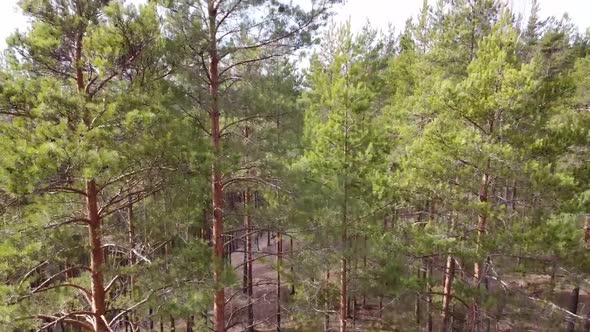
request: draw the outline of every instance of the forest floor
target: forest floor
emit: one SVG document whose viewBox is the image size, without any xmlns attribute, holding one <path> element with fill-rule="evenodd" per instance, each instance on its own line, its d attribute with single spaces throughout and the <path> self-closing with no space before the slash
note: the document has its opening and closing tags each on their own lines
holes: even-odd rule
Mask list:
<svg viewBox="0 0 590 332">
<path fill-rule="evenodd" d="M 573 286 L 566 283 L 563 276 L 557 275 L 553 295 L 546 294 L 550 282 L 550 275 L 541 273 L 537 274 L 532 273 L 505 275 L 502 279 L 504 286 L 496 281 L 491 283 L 491 291 L 504 293 L 505 297 L 512 298 L 513 304 L 505 306 L 498 314 L 505 317 L 492 324 L 495 331 L 512 331 L 516 325 L 525 326 L 532 331 L 547 331 L 563 329 L 566 324 L 562 312 L 549 304 L 553 302 L 561 308 L 567 308 L 570 301 L 570 294 Z M 253 255 L 255 259 L 252 268 L 254 286 L 252 299 L 255 332 L 277 331 L 277 248 L 275 239 L 267 233 L 261 233 L 253 242 Z M 367 297 L 363 306 L 363 299 L 359 297 L 356 313 L 356 319 L 349 318 L 349 331 L 410 331 L 419 330 L 418 325 L 425 325 L 425 313 L 422 307 L 421 322 L 416 321 L 415 313 L 406 309 L 415 305 L 416 295 L 409 295 L 394 299 L 383 299 L 383 308 L 379 303 L 381 299 Z M 232 298 L 226 306 L 226 323 L 229 327 L 227 332 L 241 332 L 246 330 L 248 298 L 240 286 L 226 289 L 226 299 Z M 287 306 L 290 299 L 290 284 L 282 275 L 281 296 L 282 309 L 281 314 L 281 332 L 315 332 L 324 330 L 323 319 L 319 318 L 308 327 L 298 326 L 290 316 Z M 240 246 L 231 256 L 231 263 L 241 286 L 245 250 Z M 584 304 L 590 303 L 590 297 L 586 288 L 581 288 L 580 293 L 580 314 L 586 315 L 589 311 Z M 284 268 L 289 268 L 290 241 L 283 241 Z M 338 327 L 338 319 L 335 313 L 329 316 L 329 326 L 331 331 L 336 331 Z M 528 307 L 517 305 L 531 302 L 534 298 L 539 299 L 534 310 L 523 310 Z M 435 331 L 439 328 L 439 312 L 436 308 L 433 313 Z M 182 320 L 177 320 L 176 331 L 186 331 L 186 323 Z M 337 273 L 333 273 L 331 282 L 337 283 Z M 461 317 L 461 305 L 454 308 Z M 539 329 L 540 322 L 543 326 L 550 326 L 550 329 Z M 513 317 L 520 317 L 521 322 L 514 321 Z"/>
<path fill-rule="evenodd" d="M 277 325 L 277 248 L 275 238 L 266 233 L 260 233 L 257 239 L 253 242 L 253 255 L 255 259 L 252 267 L 253 281 L 253 297 L 252 295 L 255 331 L 277 331 Z M 247 313 L 246 309 L 248 297 L 240 289 L 226 289 L 226 298 L 236 294 L 226 307 L 226 319 L 229 327 L 228 332 L 240 332 L 245 330 L 247 319 Z M 363 299 L 359 298 L 357 308 L 356 320 L 350 318 L 349 331 L 367 331 L 369 326 L 379 321 L 379 299 L 366 299 L 364 308 L 361 304 Z M 281 315 L 281 331 L 315 332 L 323 330 L 323 318 L 310 327 L 305 328 L 295 325 L 284 305 L 291 298 L 289 281 L 283 276 L 281 287 L 281 300 L 283 304 Z M 240 279 L 243 274 L 244 250 L 241 246 L 237 251 L 231 254 L 231 263 Z M 289 263 L 288 257 L 291 250 L 291 243 L 287 240 L 283 240 L 283 263 L 286 269 Z M 331 314 L 329 321 L 330 329 L 336 331 L 338 327 L 338 320 L 336 314 Z M 332 281 L 336 283 L 336 278 Z"/>
<path fill-rule="evenodd" d="M 273 237 L 268 241 L 270 235 L 266 233 L 259 233 L 258 238 L 253 241 L 253 255 L 255 259 L 252 265 L 253 285 L 253 294 L 252 298 L 255 329 L 259 331 L 276 330 L 277 308 L 277 277 L 276 266 L 277 254 L 276 242 Z M 246 308 L 248 299 L 241 289 L 226 289 L 226 297 L 239 292 L 226 307 L 226 318 L 230 327 L 227 332 L 242 331 L 245 329 L 247 320 L 247 312 Z M 231 253 L 231 262 L 238 276 L 242 276 L 244 259 L 244 248 L 240 247 L 237 252 Z M 281 298 L 286 300 L 289 295 L 288 283 L 281 284 Z M 290 245 L 289 241 L 283 241 L 283 252 L 288 253 L 290 249 Z M 285 328 L 289 322 L 285 322 Z"/>
</svg>

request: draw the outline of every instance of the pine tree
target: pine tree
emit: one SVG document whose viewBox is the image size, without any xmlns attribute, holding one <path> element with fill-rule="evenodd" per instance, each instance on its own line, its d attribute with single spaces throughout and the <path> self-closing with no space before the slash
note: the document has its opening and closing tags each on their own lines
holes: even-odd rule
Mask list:
<svg viewBox="0 0 590 332">
<path fill-rule="evenodd" d="M 12 219 L 5 225 L 8 236 L 1 241 L 11 249 L 2 259 L 7 269 L 2 281 L 7 285 L 2 294 L 5 313 L 2 319 L 17 324 L 34 322 L 46 329 L 60 323 L 95 331 L 106 331 L 121 320 L 124 309 L 116 309 L 114 316 L 107 313 L 110 294 L 118 288 L 118 271 L 109 271 L 105 262 L 110 244 L 107 236 L 114 214 L 152 194 L 160 188 L 163 178 L 156 176 L 145 179 L 161 167 L 142 145 L 140 127 L 148 125 L 154 116 L 155 106 L 146 103 L 147 97 L 141 81 L 150 69 L 157 70 L 157 66 L 139 67 L 143 57 L 158 35 L 158 24 L 153 6 L 145 6 L 139 9 L 107 1 L 57 1 L 41 0 L 21 2 L 24 12 L 33 19 L 30 32 L 14 34 L 9 41 L 9 66 L 2 76 L 1 146 L 4 156 L 0 172 L 0 187 L 17 200 L 9 209 Z"/>
<path fill-rule="evenodd" d="M 306 107 L 305 129 L 306 133 L 306 148 L 300 165 L 321 185 L 321 191 L 325 196 L 322 209 L 317 211 L 312 219 L 322 222 L 323 234 L 329 234 L 340 251 L 339 258 L 340 263 L 339 308 L 340 331 L 346 331 L 348 323 L 348 293 L 351 288 L 349 284 L 352 263 L 355 259 L 353 251 L 362 234 L 363 208 L 371 208 L 370 200 L 375 195 L 370 185 L 373 175 L 385 172 L 385 162 L 381 143 L 379 139 L 382 133 L 377 123 L 377 112 L 372 106 L 376 97 L 372 75 L 379 75 L 372 67 L 371 55 L 374 39 L 365 33 L 353 38 L 349 25 L 333 30 L 330 49 L 321 56 L 316 54 L 312 61 L 308 80 L 311 90 L 305 93 L 304 100 Z"/>
<path fill-rule="evenodd" d="M 319 19 L 327 17 L 329 6 L 340 1 L 328 0 L 314 2 L 311 11 L 305 11 L 299 6 L 268 1 L 257 2 L 208 0 L 202 1 L 164 2 L 170 10 L 173 27 L 186 49 L 186 65 L 197 64 L 200 72 L 188 71 L 205 83 L 194 91 L 188 90 L 187 94 L 193 96 L 199 107 L 206 111 L 210 124 L 207 128 L 203 127 L 210 137 L 213 160 L 211 174 L 211 192 L 213 220 L 213 250 L 215 294 L 214 305 L 214 330 L 220 332 L 225 330 L 225 299 L 222 278 L 225 269 L 223 263 L 224 252 L 223 243 L 223 184 L 222 174 L 226 168 L 223 156 L 223 132 L 237 122 L 224 123 L 227 100 L 224 95 L 228 88 L 239 79 L 235 76 L 241 68 L 266 60 L 285 55 L 310 42 L 310 32 L 317 28 Z"/>
</svg>

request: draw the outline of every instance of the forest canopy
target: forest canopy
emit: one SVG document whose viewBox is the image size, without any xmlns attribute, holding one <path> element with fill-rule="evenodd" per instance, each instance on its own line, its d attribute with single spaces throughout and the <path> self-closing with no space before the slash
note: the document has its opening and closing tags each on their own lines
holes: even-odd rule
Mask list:
<svg viewBox="0 0 590 332">
<path fill-rule="evenodd" d="M 216 331 L 462 331 L 590 331 L 590 32 L 581 32 L 565 17 L 541 17 L 539 4 L 532 0 L 530 14 L 515 13 L 501 0 L 427 0 L 402 31 L 381 31 L 368 26 L 355 33 L 349 23 L 333 24 L 330 18 L 343 0 L 312 0 L 310 6 L 279 0 L 152 0 L 142 3 L 126 0 L 19 0 L 19 6 L 32 25 L 9 36 L 0 67 L 0 331 Z"/>
</svg>

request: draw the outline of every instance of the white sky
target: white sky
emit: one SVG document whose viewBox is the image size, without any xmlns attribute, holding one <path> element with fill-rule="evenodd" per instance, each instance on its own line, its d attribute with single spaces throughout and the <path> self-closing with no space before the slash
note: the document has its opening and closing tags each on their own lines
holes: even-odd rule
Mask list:
<svg viewBox="0 0 590 332">
<path fill-rule="evenodd" d="M 359 30 L 368 20 L 373 27 L 386 30 L 389 23 L 393 24 L 398 32 L 403 29 L 406 20 L 410 17 L 416 17 L 423 0 L 348 0 L 346 4 L 337 9 L 336 22 L 343 22 L 350 18 L 353 30 Z M 560 17 L 563 13 L 567 12 L 574 23 L 583 31 L 590 26 L 590 21 L 585 20 L 590 12 L 590 0 L 540 0 L 541 16 L 544 17 L 552 15 Z M 0 0 L 0 49 L 4 49 L 6 37 L 17 29 L 24 30 L 27 26 L 27 21 L 20 13 L 16 5 L 17 0 Z M 514 11 L 528 13 L 531 0 L 505 0 L 510 2 Z M 429 0 L 431 4 L 435 0 Z"/>
</svg>

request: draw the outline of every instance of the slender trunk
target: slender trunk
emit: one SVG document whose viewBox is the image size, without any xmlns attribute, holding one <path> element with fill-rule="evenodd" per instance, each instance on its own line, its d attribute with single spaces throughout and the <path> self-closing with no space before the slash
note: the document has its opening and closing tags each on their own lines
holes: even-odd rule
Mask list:
<svg viewBox="0 0 590 332">
<path fill-rule="evenodd" d="M 353 305 L 351 305 L 351 301 L 352 301 L 350 294 L 350 292 L 348 292 L 349 294 L 347 300 L 347 310 L 348 308 L 347 314 L 347 318 L 352 318 L 352 311 Z M 350 278 L 350 273 L 349 276 Z"/>
<path fill-rule="evenodd" d="M 330 275 L 329 268 L 326 272 L 325 287 L 325 291 L 324 308 L 325 312 L 324 319 L 324 331 L 329 331 L 329 322 L 330 318 L 329 313 L 329 283 Z"/>
<path fill-rule="evenodd" d="M 277 332 L 281 332 L 281 279 L 282 257 L 282 236 L 279 230 L 276 235 L 277 259 L 277 283 L 276 294 L 277 292 L 276 299 L 276 318 Z"/>
<path fill-rule="evenodd" d="M 290 250 L 289 256 L 292 262 L 290 267 L 291 281 L 291 286 L 290 295 L 295 295 L 296 291 L 295 289 L 294 270 L 294 266 L 293 247 L 293 238 L 291 235 L 290 240 L 290 245 L 289 252 Z"/>
<path fill-rule="evenodd" d="M 475 331 L 479 330 L 481 312 L 480 314 L 481 299 L 479 295 L 476 295 L 473 302 L 470 310 L 471 318 L 470 324 L 472 329 Z M 476 246 L 476 250 L 479 254 L 482 239 L 486 232 L 487 222 L 487 216 L 485 212 L 481 212 L 478 216 Z M 490 180 L 489 175 L 486 170 L 482 176 L 479 193 L 479 203 L 488 203 L 488 191 Z M 478 260 L 474 264 L 474 283 L 476 288 L 478 290 L 486 272 L 482 270 L 482 265 Z M 488 169 L 489 167 L 489 160 L 488 162 Z"/>
<path fill-rule="evenodd" d="M 357 305 L 356 294 L 355 296 L 354 294 L 352 304 L 353 302 L 352 312 L 353 326 L 352 330 L 354 331 L 356 330 L 356 326 L 357 314 L 356 316 L 357 309 Z"/>
<path fill-rule="evenodd" d="M 367 236 L 365 234 L 363 244 L 363 270 L 366 274 L 367 270 L 367 248 L 368 244 L 367 240 Z M 363 290 L 362 299 L 362 308 L 366 308 L 366 294 Z"/>
<path fill-rule="evenodd" d="M 187 316 L 187 321 L 186 332 L 193 332 L 193 324 L 194 316 L 189 316 L 188 318 Z"/>
<path fill-rule="evenodd" d="M 154 331 L 154 321 L 152 315 L 153 317 L 153 310 L 154 309 L 150 308 L 148 310 L 148 316 L 150 331 Z"/>
<path fill-rule="evenodd" d="M 579 291 L 580 289 L 577 285 L 572 291 L 570 300 L 570 304 L 568 309 L 571 313 L 576 314 L 577 314 L 579 301 Z M 571 317 L 567 317 L 567 327 L 566 331 L 569 332 L 574 332 L 575 330 L 575 319 L 577 318 Z"/>
<path fill-rule="evenodd" d="M 248 318 L 246 331 L 250 332 L 254 332 L 254 317 L 252 301 L 253 291 L 253 284 L 252 263 L 253 259 L 252 246 L 252 238 L 251 234 L 252 230 L 251 224 L 250 209 L 252 205 L 252 194 L 250 188 L 247 188 L 245 192 L 244 199 L 245 214 L 244 221 L 246 231 L 245 242 L 246 261 L 244 278 L 246 281 L 246 291 L 248 298 L 247 314 Z"/>
<path fill-rule="evenodd" d="M 345 332 L 347 327 L 347 297 L 347 259 L 343 256 L 341 260 L 340 297 L 340 332 Z"/>
<path fill-rule="evenodd" d="M 426 284 L 426 320 L 427 318 L 426 325 L 426 331 L 431 332 L 433 328 L 432 305 L 432 286 L 431 282 L 432 274 L 432 262 L 429 258 L 424 261 L 425 266 L 424 267 L 425 271 L 424 272 L 424 277 Z"/>
<path fill-rule="evenodd" d="M 511 207 L 512 211 L 514 211 L 516 210 L 517 196 L 517 186 L 516 180 L 513 180 L 512 184 L 511 201 Z"/>
<path fill-rule="evenodd" d="M 128 258 L 128 266 L 131 267 L 135 264 L 135 256 L 133 252 L 135 245 L 134 238 L 135 240 L 135 232 L 133 219 L 134 219 L 133 209 L 133 205 L 131 203 L 132 198 L 130 195 L 129 199 L 130 203 L 127 209 L 128 215 L 128 230 L 127 228 L 129 249 Z M 132 272 L 129 276 L 129 293 L 132 297 L 135 284 L 135 277 Z"/>
<path fill-rule="evenodd" d="M 490 332 L 491 330 L 491 319 L 489 315 L 486 315 L 485 322 L 485 330 L 486 332 Z M 489 279 L 486 272 L 486 274 L 483 279 L 483 281 L 486 293 L 488 293 L 490 288 L 489 281 Z M 490 263 L 490 259 L 488 256 L 486 259 L 485 267 L 485 271 L 488 271 Z"/>
<path fill-rule="evenodd" d="M 170 320 L 170 331 L 173 332 L 175 331 L 175 320 L 173 316 L 171 314 L 169 318 Z"/>
<path fill-rule="evenodd" d="M 346 332 L 347 326 L 347 314 L 348 308 L 347 297 L 347 256 L 346 252 L 347 248 L 347 215 L 346 198 L 343 206 L 342 231 L 342 237 L 341 239 L 343 247 L 343 252 L 341 257 L 340 286 L 340 332 Z M 346 191 L 345 194 L 346 197 Z"/>
<path fill-rule="evenodd" d="M 211 106 L 209 112 L 211 131 L 211 143 L 214 155 L 214 159 L 211 172 L 212 180 L 212 188 L 213 232 L 212 238 L 213 244 L 213 259 L 214 267 L 213 276 L 216 290 L 214 296 L 214 332 L 225 332 L 225 320 L 224 316 L 225 306 L 225 301 L 224 288 L 221 282 L 224 266 L 224 254 L 222 204 L 223 197 L 222 188 L 222 178 L 220 166 L 221 152 L 221 144 L 219 94 L 219 64 L 220 58 L 217 47 L 217 10 L 216 1 L 212 0 L 208 0 L 209 38 L 209 72 L 210 84 L 209 91 L 211 99 Z"/>
<path fill-rule="evenodd" d="M 554 293 L 556 283 L 557 265 L 557 257 L 553 257 L 552 261 L 551 262 L 551 272 L 549 286 L 550 288 L 549 293 L 550 295 L 548 296 L 552 297 Z"/>
<path fill-rule="evenodd" d="M 160 332 L 164 332 L 164 321 L 162 317 L 160 317 L 160 321 L 159 325 L 160 329 Z"/>
<path fill-rule="evenodd" d="M 248 294 L 248 266 L 251 262 L 248 261 L 248 254 L 247 245 L 246 242 L 244 246 L 243 259 L 243 267 L 242 286 L 242 290 L 244 294 Z M 244 241 L 247 241 L 248 227 L 249 219 L 248 221 L 248 217 L 247 213 L 244 217 L 244 225 L 245 231 L 243 237 L 244 235 Z M 246 206 L 246 193 L 244 193 L 244 206 Z"/>
<path fill-rule="evenodd" d="M 421 292 L 417 292 L 415 296 L 415 319 L 417 327 L 421 327 L 421 303 L 423 295 Z M 422 223 L 423 213 L 423 208 L 420 203 L 418 206 L 418 215 L 416 220 L 416 224 L 423 229 L 425 225 Z M 424 260 L 422 263 L 422 268 L 419 265 L 416 268 L 416 276 L 418 281 L 423 278 L 423 270 L 421 269 L 425 267 Z"/>
<path fill-rule="evenodd" d="M 101 221 L 98 212 L 98 206 L 97 197 L 98 191 L 96 185 L 95 180 L 87 180 L 86 185 L 89 241 L 91 252 L 91 262 L 90 266 L 91 282 L 91 289 L 92 311 L 94 315 L 94 327 L 97 332 L 104 332 L 108 331 L 105 314 L 106 312 L 105 293 L 103 273 L 103 266 L 104 260 L 101 239 Z"/>
<path fill-rule="evenodd" d="M 433 304 L 432 295 L 432 285 L 431 280 L 432 278 L 433 258 L 426 258 L 424 261 L 424 277 L 426 284 L 426 323 L 426 331 L 431 332 L 433 329 L 432 302 Z M 431 224 L 434 224 L 436 220 L 436 206 L 435 199 L 431 198 L 429 206 L 429 217 L 428 219 Z"/>
<path fill-rule="evenodd" d="M 415 322 L 417 327 L 420 327 L 421 323 L 421 305 L 420 307 L 422 294 L 421 295 L 419 290 L 415 296 L 414 310 L 415 318 Z M 417 267 L 416 271 L 416 275 L 418 279 L 418 283 L 422 276 L 422 271 L 420 267 Z"/>
<path fill-rule="evenodd" d="M 450 306 L 452 299 L 452 287 L 455 271 L 455 261 L 453 257 L 449 255 L 447 258 L 447 262 L 445 268 L 445 275 L 443 285 L 443 293 L 442 316 L 442 326 L 441 331 L 446 332 L 450 330 L 450 325 L 449 325 L 451 314 L 450 310 Z"/>
</svg>

